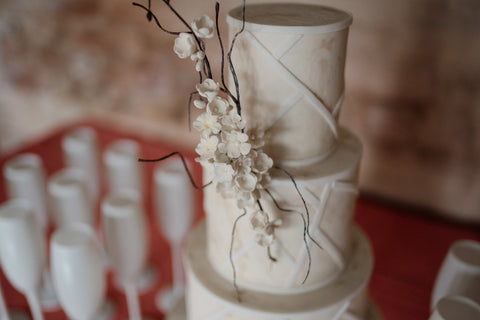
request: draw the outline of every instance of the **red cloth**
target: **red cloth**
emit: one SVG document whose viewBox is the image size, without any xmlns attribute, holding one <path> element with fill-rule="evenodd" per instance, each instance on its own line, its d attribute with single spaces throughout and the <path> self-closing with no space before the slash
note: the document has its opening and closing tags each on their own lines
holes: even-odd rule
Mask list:
<svg viewBox="0 0 480 320">
<path fill-rule="evenodd" d="M 373 246 L 375 258 L 375 266 L 370 285 L 370 292 L 372 299 L 387 320 L 420 320 L 427 319 L 429 315 L 430 294 L 440 265 L 451 243 L 458 239 L 472 239 L 480 241 L 480 229 L 427 218 L 415 211 L 384 204 L 370 198 L 361 196 L 356 207 L 356 221 L 368 235 Z M 78 125 L 87 125 L 95 129 L 98 135 L 101 150 L 116 139 L 129 138 L 137 140 L 141 146 L 141 157 L 146 158 L 156 158 L 174 151 L 181 151 L 188 158 L 192 160 L 195 155 L 190 151 L 179 150 L 171 144 L 141 137 L 104 126 L 95 122 L 87 122 L 69 126 L 28 146 L 0 158 L 0 166 L 17 153 L 32 152 L 41 156 L 48 176 L 64 167 L 60 144 L 62 136 L 69 130 Z M 140 296 L 143 315 L 162 320 L 163 314 L 155 307 L 155 298 L 160 289 L 171 282 L 172 276 L 169 254 L 170 250 L 167 242 L 159 232 L 152 210 L 151 196 L 149 192 L 145 196 L 145 206 L 150 227 L 150 262 L 158 268 L 159 280 L 149 290 Z M 122 291 L 113 286 L 112 272 L 107 274 L 108 284 L 107 297 L 117 306 L 113 320 L 128 319 L 125 298 Z M 25 298 L 12 288 L 0 271 L 0 280 L 8 306 L 12 309 L 23 309 L 28 310 Z M 144 163 L 148 191 L 151 187 L 154 163 Z M 62 311 L 45 312 L 46 320 L 62 320 L 67 318 Z M 202 195 L 199 190 L 196 194 L 197 203 L 196 223 L 203 217 L 201 202 Z M 0 202 L 6 201 L 5 186 L 2 179 L 0 186 Z M 196 181 L 200 184 L 201 178 L 201 169 L 196 165 L 193 173 Z"/>
</svg>

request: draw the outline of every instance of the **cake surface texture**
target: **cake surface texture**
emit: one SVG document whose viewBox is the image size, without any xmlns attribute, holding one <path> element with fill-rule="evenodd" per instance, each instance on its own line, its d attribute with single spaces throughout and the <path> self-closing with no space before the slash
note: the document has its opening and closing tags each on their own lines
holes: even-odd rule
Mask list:
<svg viewBox="0 0 480 320">
<path fill-rule="evenodd" d="M 362 146 L 354 134 L 338 125 L 338 118 L 344 94 L 344 70 L 348 31 L 352 18 L 351 14 L 332 8 L 315 5 L 280 3 L 246 5 L 244 21 L 242 7 L 233 9 L 227 18 L 230 40 L 235 39 L 232 59 L 239 85 L 242 117 L 247 125 L 245 131 L 253 130 L 264 140 L 263 151 L 273 159 L 273 168 L 269 170 L 271 181 L 260 191 L 259 208 L 266 215 L 275 236 L 273 242 L 262 246 L 251 227 L 259 223 L 254 212 L 239 208 L 238 199 L 225 197 L 213 186 L 204 189 L 204 206 L 207 219 L 190 234 L 186 247 L 185 262 L 187 278 L 186 308 L 188 320 L 211 320 L 215 319 L 250 320 L 324 320 L 371 319 L 369 315 L 368 285 L 373 267 L 372 251 L 365 235 L 354 225 L 353 218 L 358 191 L 357 182 Z M 216 173 L 213 167 L 204 166 L 204 182 L 213 181 Z M 231 77 L 228 82 L 232 87 L 235 79 Z"/>
</svg>

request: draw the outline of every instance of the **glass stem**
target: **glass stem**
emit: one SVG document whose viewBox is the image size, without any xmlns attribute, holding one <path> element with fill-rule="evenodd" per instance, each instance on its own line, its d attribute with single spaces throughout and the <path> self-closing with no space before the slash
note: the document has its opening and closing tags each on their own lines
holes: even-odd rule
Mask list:
<svg viewBox="0 0 480 320">
<path fill-rule="evenodd" d="M 125 284 L 125 287 L 124 287 L 126 295 L 127 304 L 129 316 L 129 320 L 141 320 L 141 313 L 139 299 L 137 289 L 135 283 L 128 283 L 130 284 Z"/>
<path fill-rule="evenodd" d="M 42 312 L 39 301 L 38 296 L 35 292 L 30 292 L 26 294 L 26 297 L 32 314 L 33 320 L 44 320 L 43 312 Z"/>
</svg>

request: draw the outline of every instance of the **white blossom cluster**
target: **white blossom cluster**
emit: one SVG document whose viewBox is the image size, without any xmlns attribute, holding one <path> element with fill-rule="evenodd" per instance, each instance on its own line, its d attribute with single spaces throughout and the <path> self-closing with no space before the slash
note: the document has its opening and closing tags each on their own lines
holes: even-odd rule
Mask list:
<svg viewBox="0 0 480 320">
<path fill-rule="evenodd" d="M 211 169 L 214 174 L 213 182 L 218 192 L 225 198 L 236 198 L 238 208 L 243 209 L 251 214 L 250 222 L 255 234 L 256 242 L 263 246 L 270 246 L 274 239 L 274 229 L 280 225 L 281 221 L 277 220 L 270 222 L 267 214 L 257 208 L 257 201 L 260 197 L 260 192 L 270 181 L 269 170 L 273 165 L 273 160 L 261 150 L 264 144 L 263 133 L 255 128 L 247 130 L 245 123 L 233 105 L 227 100 L 219 96 L 220 88 L 219 84 L 210 77 L 195 86 L 200 98 L 193 101 L 195 107 L 205 111 L 193 122 L 193 126 L 201 133 L 201 139 L 195 150 L 199 156 L 196 160 L 206 167 Z M 187 33 L 180 33 L 175 41 L 174 48 L 175 53 L 182 59 L 190 57 L 196 64 L 195 68 L 199 73 L 203 68 L 205 53 L 197 47 L 194 35 Z M 191 24 L 192 29 L 197 37 L 203 39 L 213 37 L 215 28 L 214 23 L 208 16 L 202 15 Z"/>
<path fill-rule="evenodd" d="M 178 37 L 175 40 L 174 47 L 174 51 L 180 59 L 184 59 L 190 57 L 191 60 L 196 62 L 195 68 L 197 72 L 202 72 L 204 64 L 205 53 L 197 47 L 197 44 L 194 36 L 190 33 L 180 33 Z M 203 39 L 208 39 L 214 36 L 215 29 L 215 25 L 212 19 L 206 15 L 203 15 L 193 21 L 191 25 L 193 31 L 198 38 Z"/>
</svg>

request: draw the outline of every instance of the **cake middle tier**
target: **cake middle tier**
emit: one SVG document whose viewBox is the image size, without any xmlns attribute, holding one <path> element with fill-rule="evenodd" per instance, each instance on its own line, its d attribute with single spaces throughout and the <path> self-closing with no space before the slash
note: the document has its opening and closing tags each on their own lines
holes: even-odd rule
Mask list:
<svg viewBox="0 0 480 320">
<path fill-rule="evenodd" d="M 244 214 L 243 210 L 237 208 L 235 199 L 225 199 L 212 187 L 205 190 L 204 204 L 207 217 L 207 248 L 209 261 L 219 274 L 229 280 L 233 279 L 232 261 L 235 269 L 236 279 L 239 286 L 265 292 L 300 292 L 324 285 L 340 274 L 345 266 L 351 250 L 352 221 L 357 193 L 357 175 L 361 152 L 361 145 L 355 136 L 342 128 L 340 132 L 339 146 L 327 159 L 314 165 L 289 170 L 299 189 L 299 193 L 289 177 L 279 170 L 271 169 L 272 181 L 268 189 L 275 200 L 272 199 L 266 191 L 262 191 L 260 202 L 270 221 L 281 220 L 281 225 L 275 228 L 275 240 L 269 248 L 260 246 L 255 240 L 255 232 L 250 224 L 251 213 Z M 210 173 L 205 172 L 206 180 Z"/>
</svg>

